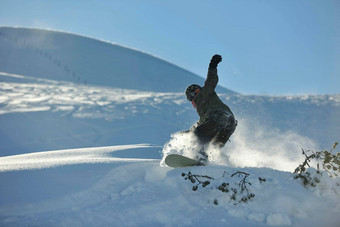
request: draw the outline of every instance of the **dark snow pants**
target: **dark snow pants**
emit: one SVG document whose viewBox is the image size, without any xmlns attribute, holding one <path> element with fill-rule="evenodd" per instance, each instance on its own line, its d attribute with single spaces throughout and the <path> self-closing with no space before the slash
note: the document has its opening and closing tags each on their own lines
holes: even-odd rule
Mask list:
<svg viewBox="0 0 340 227">
<path fill-rule="evenodd" d="M 211 142 L 215 145 L 219 146 L 221 148 L 223 147 L 235 130 L 237 125 L 237 121 L 232 114 L 227 111 L 216 111 L 211 113 L 207 119 L 202 123 L 197 126 L 194 131 L 195 135 L 197 136 L 199 140 L 202 144 L 206 144 Z"/>
</svg>

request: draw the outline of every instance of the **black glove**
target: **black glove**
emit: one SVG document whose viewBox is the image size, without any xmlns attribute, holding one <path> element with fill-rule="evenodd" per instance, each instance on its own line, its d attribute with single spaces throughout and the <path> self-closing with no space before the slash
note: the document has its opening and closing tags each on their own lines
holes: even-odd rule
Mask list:
<svg viewBox="0 0 340 227">
<path fill-rule="evenodd" d="M 218 62 L 219 64 L 222 60 L 222 57 L 219 55 L 217 54 L 213 56 L 210 62 L 209 67 L 210 68 L 217 68 Z"/>
</svg>

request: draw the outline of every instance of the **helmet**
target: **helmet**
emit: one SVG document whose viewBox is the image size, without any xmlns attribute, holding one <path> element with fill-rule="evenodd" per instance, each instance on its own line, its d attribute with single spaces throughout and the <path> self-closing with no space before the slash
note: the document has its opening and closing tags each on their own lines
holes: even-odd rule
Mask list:
<svg viewBox="0 0 340 227">
<path fill-rule="evenodd" d="M 193 100 L 198 92 L 201 88 L 202 87 L 196 84 L 191 84 L 193 85 L 188 86 L 186 89 L 185 93 L 188 100 L 191 101 Z"/>
</svg>

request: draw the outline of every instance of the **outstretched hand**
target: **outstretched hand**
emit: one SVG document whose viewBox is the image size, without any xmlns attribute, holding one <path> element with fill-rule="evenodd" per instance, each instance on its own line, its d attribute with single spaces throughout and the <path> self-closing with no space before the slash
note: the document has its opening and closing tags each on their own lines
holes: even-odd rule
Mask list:
<svg viewBox="0 0 340 227">
<path fill-rule="evenodd" d="M 212 58 L 209 65 L 210 68 L 216 68 L 218 64 L 222 61 L 222 56 L 217 54 L 215 54 Z"/>
</svg>

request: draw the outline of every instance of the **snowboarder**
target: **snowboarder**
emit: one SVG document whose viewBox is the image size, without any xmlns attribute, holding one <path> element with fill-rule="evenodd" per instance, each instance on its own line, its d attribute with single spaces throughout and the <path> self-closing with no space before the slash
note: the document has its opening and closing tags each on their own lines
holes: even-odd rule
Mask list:
<svg viewBox="0 0 340 227">
<path fill-rule="evenodd" d="M 193 132 L 201 143 L 202 150 L 199 153 L 203 156 L 199 158 L 205 160 L 209 157 L 204 151 L 204 145 L 210 143 L 221 148 L 223 147 L 235 130 L 237 123 L 233 114 L 229 107 L 221 101 L 215 91 L 218 81 L 217 66 L 222 60 L 221 56 L 216 54 L 212 58 L 210 62 L 207 77 L 203 87 L 196 84 L 193 84 L 187 87 L 185 93 L 187 98 L 196 109 L 200 119 L 191 129 L 185 132 Z"/>
</svg>

